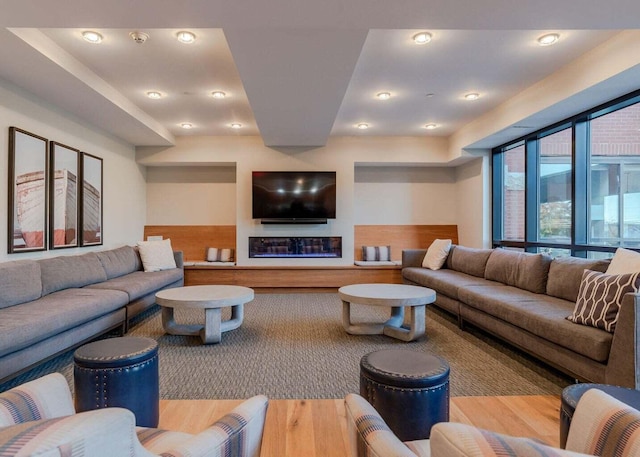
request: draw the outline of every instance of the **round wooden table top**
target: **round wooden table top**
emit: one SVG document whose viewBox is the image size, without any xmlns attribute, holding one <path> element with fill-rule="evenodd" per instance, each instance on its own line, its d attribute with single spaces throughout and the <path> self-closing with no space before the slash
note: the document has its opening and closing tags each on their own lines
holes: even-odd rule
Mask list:
<svg viewBox="0 0 640 457">
<path fill-rule="evenodd" d="M 178 307 L 211 309 L 230 306 L 234 306 L 246 303 L 254 299 L 254 291 L 250 288 L 241 286 L 227 285 L 199 285 L 197 286 L 189 286 L 165 289 L 156 293 L 156 301 L 159 305 L 173 308 Z"/>
<path fill-rule="evenodd" d="M 373 284 L 357 284 L 340 287 L 338 292 L 342 300 L 356 304 L 383 306 L 415 306 L 428 304 L 434 302 L 436 297 L 436 291 L 425 287 L 401 284 L 385 284 L 375 283 Z"/>
</svg>

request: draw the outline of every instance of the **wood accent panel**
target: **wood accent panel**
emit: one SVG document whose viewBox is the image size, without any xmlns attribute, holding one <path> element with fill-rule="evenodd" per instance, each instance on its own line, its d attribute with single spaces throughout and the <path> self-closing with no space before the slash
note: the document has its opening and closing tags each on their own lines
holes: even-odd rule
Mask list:
<svg viewBox="0 0 640 457">
<path fill-rule="evenodd" d="M 240 285 L 255 288 L 284 288 L 288 287 L 305 288 L 335 288 L 354 283 L 402 283 L 401 270 L 400 266 L 370 267 L 347 266 L 343 267 L 267 267 L 245 266 L 222 267 L 208 266 L 185 266 L 185 285 L 196 285 L 219 284 Z"/>
<path fill-rule="evenodd" d="M 391 245 L 391 250 L 392 260 L 401 260 L 402 256 L 402 250 L 407 249 L 427 249 L 435 239 L 451 239 L 454 244 L 458 244 L 458 232 L 457 225 L 356 225 L 354 228 L 354 260 L 362 260 L 362 246 L 382 246 Z"/>
<path fill-rule="evenodd" d="M 201 261 L 205 260 L 206 255 L 205 251 L 207 247 L 228 248 L 236 249 L 236 225 L 173 225 L 151 226 L 144 226 L 144 240 L 149 236 L 163 236 L 164 239 L 171 238 L 172 249 L 183 251 L 185 260 L 190 261 Z"/>
<path fill-rule="evenodd" d="M 309 457 L 348 457 L 348 436 L 343 399 L 313 400 L 291 400 L 277 399 L 269 401 L 261 452 L 262 457 L 304 456 Z M 505 434 L 535 438 L 553 446 L 559 446 L 559 413 L 560 401 L 557 396 L 510 396 L 506 397 L 455 397 L 451 399 L 450 420 L 467 424 Z M 160 400 L 160 428 L 191 433 L 198 433 L 240 404 L 243 400 Z"/>
</svg>

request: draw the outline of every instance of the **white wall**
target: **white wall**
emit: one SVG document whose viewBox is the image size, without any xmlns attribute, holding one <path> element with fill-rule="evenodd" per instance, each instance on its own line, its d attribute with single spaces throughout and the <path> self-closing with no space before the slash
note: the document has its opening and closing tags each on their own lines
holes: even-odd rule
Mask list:
<svg viewBox="0 0 640 457">
<path fill-rule="evenodd" d="M 115 247 L 124 244 L 133 244 L 142 238 L 146 208 L 146 199 L 145 168 L 135 164 L 135 151 L 132 146 L 96 130 L 83 125 L 81 121 L 70 117 L 61 111 L 8 83 L 0 80 L 0 145 L 0 196 L 0 261 L 45 257 L 78 253 Z M 8 146 L 9 126 L 14 126 L 54 141 L 59 142 L 103 158 L 103 174 L 104 210 L 103 231 L 104 245 L 100 246 L 25 253 L 7 254 L 8 208 Z"/>
<path fill-rule="evenodd" d="M 456 168 L 457 200 L 455 205 L 456 213 L 456 220 L 458 225 L 459 245 L 480 248 L 491 248 L 491 219 L 490 160 L 489 150 L 474 160 Z"/>
</svg>

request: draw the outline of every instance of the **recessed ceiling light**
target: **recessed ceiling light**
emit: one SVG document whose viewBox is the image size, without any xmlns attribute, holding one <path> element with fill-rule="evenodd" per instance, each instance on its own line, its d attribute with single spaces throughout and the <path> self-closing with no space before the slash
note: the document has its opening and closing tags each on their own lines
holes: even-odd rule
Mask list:
<svg viewBox="0 0 640 457">
<path fill-rule="evenodd" d="M 375 95 L 380 100 L 387 100 L 392 97 L 390 92 L 381 92 Z"/>
<path fill-rule="evenodd" d="M 97 44 L 101 42 L 103 38 L 103 37 L 100 33 L 93 31 L 84 31 L 83 33 L 82 31 L 82 36 L 86 41 L 90 43 Z"/>
<path fill-rule="evenodd" d="M 193 127 L 194 126 L 190 123 L 188 123 L 184 122 L 186 123 L 181 123 L 180 126 L 184 129 L 192 129 Z"/>
<path fill-rule="evenodd" d="M 420 45 L 429 43 L 432 39 L 432 35 L 430 33 L 426 32 L 421 32 L 416 34 L 412 37 L 415 43 Z"/>
<path fill-rule="evenodd" d="M 232 129 L 240 129 L 242 126 L 242 124 L 238 123 L 234 123 L 230 124 L 230 126 Z"/>
<path fill-rule="evenodd" d="M 363 130 L 365 130 L 369 128 L 369 125 L 366 123 L 360 123 L 356 125 L 356 128 Z"/>
<path fill-rule="evenodd" d="M 226 97 L 226 93 L 222 91 L 213 91 L 211 94 L 212 97 L 216 99 L 223 99 Z"/>
<path fill-rule="evenodd" d="M 437 124 L 433 123 L 429 123 L 425 125 L 424 128 L 430 130 L 435 129 L 439 126 Z"/>
<path fill-rule="evenodd" d="M 542 46 L 549 46 L 555 44 L 559 39 L 559 34 L 555 33 L 549 33 L 551 34 L 547 34 L 540 36 L 537 40 L 539 45 Z"/>
<path fill-rule="evenodd" d="M 465 99 L 471 101 L 476 100 L 480 98 L 480 95 L 477 93 L 468 93 L 464 95 L 464 97 Z"/>
<path fill-rule="evenodd" d="M 180 42 L 189 44 L 194 42 L 197 36 L 193 33 L 188 31 L 181 31 L 177 33 L 177 37 Z"/>
<path fill-rule="evenodd" d="M 159 99 L 162 97 L 162 93 L 161 93 L 157 91 L 148 91 L 146 94 L 148 98 L 155 99 Z"/>
</svg>

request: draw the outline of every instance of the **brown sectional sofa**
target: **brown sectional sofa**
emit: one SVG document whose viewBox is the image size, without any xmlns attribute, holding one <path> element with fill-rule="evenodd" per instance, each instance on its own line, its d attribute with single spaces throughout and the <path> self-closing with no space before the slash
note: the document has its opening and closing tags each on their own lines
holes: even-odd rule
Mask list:
<svg viewBox="0 0 640 457">
<path fill-rule="evenodd" d="M 0 382 L 7 380 L 34 365 L 107 332 L 120 327 L 125 332 L 130 319 L 155 303 L 155 293 L 161 289 L 182 286 L 184 281 L 182 252 L 174 252 L 177 268 L 155 272 L 144 272 L 137 249 L 130 246 L 124 246 L 116 249 L 36 260 L 19 260 L 0 263 Z"/>
<path fill-rule="evenodd" d="M 433 271 L 420 266 L 427 250 L 407 250 L 403 252 L 402 276 L 405 283 L 433 288 L 437 294 L 435 305 L 458 316 L 460 326 L 470 323 L 504 340 L 581 381 L 619 385 L 634 388 L 640 387 L 637 339 L 640 335 L 640 294 L 627 294 L 624 298 L 615 332 L 611 333 L 592 327 L 576 324 L 566 319 L 573 311 L 583 271 L 587 269 L 604 272 L 607 268 L 609 260 L 591 260 L 572 257 L 552 259 L 544 254 L 530 254 L 501 249 L 487 250 L 453 246 L 442 269 Z"/>
</svg>

